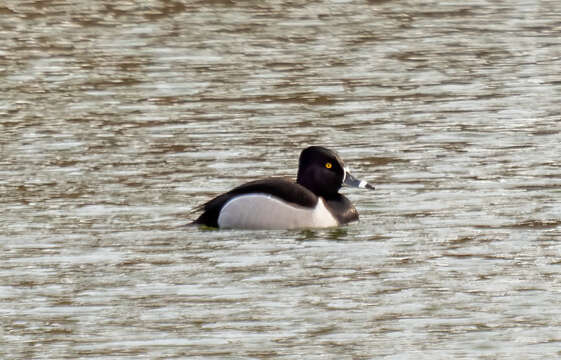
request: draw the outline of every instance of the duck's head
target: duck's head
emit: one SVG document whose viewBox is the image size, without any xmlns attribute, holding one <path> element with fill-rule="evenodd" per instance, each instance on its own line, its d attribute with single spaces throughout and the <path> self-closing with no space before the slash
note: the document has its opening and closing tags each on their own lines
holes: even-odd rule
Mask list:
<svg viewBox="0 0 561 360">
<path fill-rule="evenodd" d="M 329 198 L 335 196 L 343 184 L 354 187 L 373 189 L 375 188 L 366 182 L 358 180 L 347 171 L 342 160 L 336 152 L 320 146 L 312 146 L 303 150 L 300 155 L 297 179 L 297 183 L 305 187 L 317 195 L 325 198 Z"/>
</svg>

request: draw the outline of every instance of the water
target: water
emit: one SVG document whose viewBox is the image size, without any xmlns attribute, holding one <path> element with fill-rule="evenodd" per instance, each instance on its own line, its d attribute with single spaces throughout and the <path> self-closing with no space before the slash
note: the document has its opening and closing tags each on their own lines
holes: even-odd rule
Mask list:
<svg viewBox="0 0 561 360">
<path fill-rule="evenodd" d="M 561 8 L 557 1 L 463 2 L 376 1 L 164 2 L 78 2 L 4 1 L 0 6 L 0 211 L 0 300 L 0 354 L 2 358 L 223 358 L 266 359 L 555 358 L 561 354 L 560 168 Z M 377 185 L 374 192 L 344 189 L 360 213 L 361 222 L 335 229 L 296 231 L 207 231 L 183 228 L 194 206 L 242 182 L 269 175 L 295 176 L 299 151 L 311 143 L 337 149 L 355 175 Z"/>
</svg>

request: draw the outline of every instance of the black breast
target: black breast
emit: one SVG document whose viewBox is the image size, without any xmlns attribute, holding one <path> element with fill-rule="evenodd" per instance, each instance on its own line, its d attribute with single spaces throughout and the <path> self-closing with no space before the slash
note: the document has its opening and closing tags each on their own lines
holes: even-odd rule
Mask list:
<svg viewBox="0 0 561 360">
<path fill-rule="evenodd" d="M 356 209 L 352 204 L 350 200 L 341 194 L 338 194 L 330 199 L 326 199 L 326 205 L 327 207 L 340 224 L 345 224 L 353 221 L 357 221 L 359 217 L 358 213 Z"/>
</svg>

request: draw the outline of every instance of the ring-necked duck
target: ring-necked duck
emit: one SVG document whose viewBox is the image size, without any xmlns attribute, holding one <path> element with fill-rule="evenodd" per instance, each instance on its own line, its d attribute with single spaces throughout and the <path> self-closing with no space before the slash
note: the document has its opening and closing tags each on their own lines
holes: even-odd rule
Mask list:
<svg viewBox="0 0 561 360">
<path fill-rule="evenodd" d="M 218 196 L 195 209 L 195 211 L 205 210 L 193 223 L 211 227 L 249 229 L 279 229 L 329 227 L 336 226 L 358 220 L 358 212 L 349 200 L 338 192 L 342 184 L 354 187 L 374 189 L 373 186 L 352 176 L 344 167 L 342 160 L 335 152 L 320 146 L 311 146 L 301 152 L 296 183 L 282 178 L 267 178 L 246 183 Z"/>
</svg>

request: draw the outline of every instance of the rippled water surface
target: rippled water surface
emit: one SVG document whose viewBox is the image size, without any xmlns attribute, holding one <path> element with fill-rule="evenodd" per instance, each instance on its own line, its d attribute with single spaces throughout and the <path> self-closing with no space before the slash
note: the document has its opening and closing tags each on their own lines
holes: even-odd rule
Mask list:
<svg viewBox="0 0 561 360">
<path fill-rule="evenodd" d="M 561 4 L 557 1 L 227 1 L 6 1 L 0 3 L 0 327 L 0 356 L 5 359 L 152 358 L 274 359 L 555 358 L 561 355 L 561 171 L 559 159 L 561 136 Z M 361 214 L 360 222 L 336 229 L 296 231 L 210 231 L 182 226 L 195 216 L 190 210 L 211 197 L 241 183 L 267 175 L 295 176 L 299 151 L 312 143 L 336 149 L 356 175 L 377 185 L 376 192 L 343 189 Z"/>
</svg>

